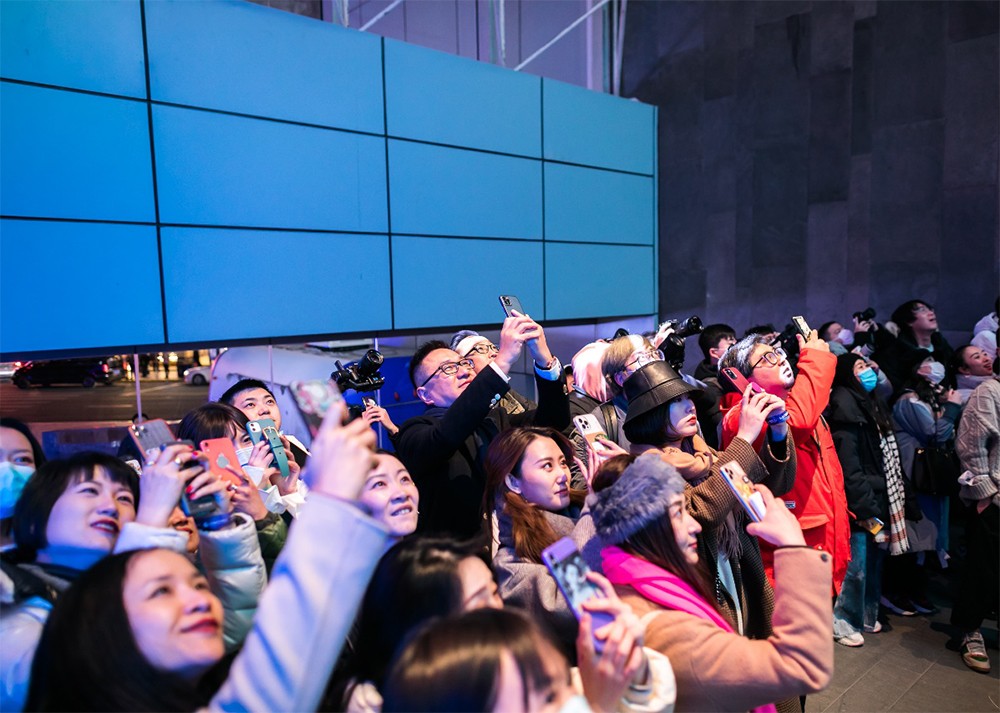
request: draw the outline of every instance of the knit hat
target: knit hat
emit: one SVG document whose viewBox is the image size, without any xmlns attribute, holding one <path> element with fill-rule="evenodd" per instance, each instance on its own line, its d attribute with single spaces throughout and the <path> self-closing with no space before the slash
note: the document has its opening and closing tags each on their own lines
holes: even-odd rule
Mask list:
<svg viewBox="0 0 1000 713">
<path fill-rule="evenodd" d="M 628 403 L 627 413 L 625 421 L 626 424 L 635 418 L 684 394 L 701 392 L 703 390 L 690 385 L 684 381 L 680 374 L 664 361 L 657 360 L 643 366 L 628 377 L 623 384 L 623 391 Z"/>
<path fill-rule="evenodd" d="M 596 531 L 605 545 L 619 544 L 654 521 L 661 518 L 667 513 L 672 496 L 684 492 L 685 481 L 675 468 L 665 462 L 655 453 L 648 453 L 640 456 L 624 470 L 618 480 L 610 486 L 589 496 L 588 501 Z"/>
</svg>

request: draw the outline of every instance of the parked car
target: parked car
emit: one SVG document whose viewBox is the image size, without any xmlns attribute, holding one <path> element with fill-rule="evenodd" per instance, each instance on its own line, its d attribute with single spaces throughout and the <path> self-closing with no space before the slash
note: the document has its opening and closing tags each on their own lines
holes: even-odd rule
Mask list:
<svg viewBox="0 0 1000 713">
<path fill-rule="evenodd" d="M 198 386 L 202 386 L 207 385 L 211 377 L 211 366 L 195 366 L 184 370 L 183 375 L 185 383 Z"/>
<path fill-rule="evenodd" d="M 22 366 L 22 362 L 18 361 L 12 362 L 0 362 L 0 380 L 10 380 L 14 372 Z"/>
<path fill-rule="evenodd" d="M 122 378 L 122 370 L 120 360 L 116 357 L 88 357 L 74 359 L 29 361 L 14 372 L 12 382 L 20 388 L 25 389 L 33 385 L 48 386 L 54 384 L 80 384 L 86 387 L 92 387 L 97 383 L 108 385 Z"/>
</svg>

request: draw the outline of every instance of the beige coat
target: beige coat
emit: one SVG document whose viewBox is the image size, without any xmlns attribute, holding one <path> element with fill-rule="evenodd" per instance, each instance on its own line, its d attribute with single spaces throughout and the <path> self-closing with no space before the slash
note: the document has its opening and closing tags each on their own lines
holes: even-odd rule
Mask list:
<svg viewBox="0 0 1000 713">
<path fill-rule="evenodd" d="M 659 609 L 659 614 L 648 620 L 645 645 L 667 655 L 673 666 L 677 684 L 676 711 L 746 711 L 784 698 L 818 692 L 828 684 L 833 673 L 832 603 L 830 598 L 832 570 L 829 554 L 806 547 L 790 547 L 775 550 L 775 606 L 772 621 L 773 633 L 767 640 L 752 640 L 721 629 L 713 622 L 683 612 L 663 609 L 644 598 L 628 585 L 617 586 L 618 594 L 641 617 Z"/>
</svg>

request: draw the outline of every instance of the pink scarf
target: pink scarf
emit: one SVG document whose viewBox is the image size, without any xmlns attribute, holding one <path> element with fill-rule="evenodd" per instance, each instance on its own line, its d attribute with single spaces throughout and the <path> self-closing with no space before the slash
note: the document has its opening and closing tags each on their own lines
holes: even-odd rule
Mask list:
<svg viewBox="0 0 1000 713">
<path fill-rule="evenodd" d="M 731 625 L 683 579 L 643 559 L 627 553 L 618 547 L 612 546 L 604 548 L 601 552 L 604 574 L 613 584 L 630 586 L 646 599 L 664 608 L 679 611 L 711 621 L 727 633 L 734 633 Z M 772 703 L 753 709 L 755 713 L 775 713 L 776 709 Z"/>
</svg>

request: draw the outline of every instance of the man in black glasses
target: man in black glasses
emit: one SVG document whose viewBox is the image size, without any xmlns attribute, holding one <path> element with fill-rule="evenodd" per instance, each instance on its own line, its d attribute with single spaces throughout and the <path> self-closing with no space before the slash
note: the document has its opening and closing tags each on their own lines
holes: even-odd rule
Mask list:
<svg viewBox="0 0 1000 713">
<path fill-rule="evenodd" d="M 562 431 L 569 423 L 568 399 L 564 389 L 561 365 L 548 349 L 543 328 L 526 315 L 517 315 L 504 320 L 496 356 L 476 374 L 472 359 L 449 348 L 443 341 L 433 341 L 421 345 L 411 360 L 409 372 L 417 397 L 428 406 L 425 413 L 402 424 L 396 442 L 397 454 L 415 480 L 420 492 L 419 530 L 464 538 L 476 535 L 482 528 L 480 513 L 485 483 L 483 461 L 487 447 L 502 430 L 519 425 L 549 426 Z M 526 345 L 533 360 L 539 400 L 537 408 L 512 415 L 496 406 L 509 389 L 509 373 Z"/>
<path fill-rule="evenodd" d="M 830 429 L 821 415 L 829 402 L 837 361 L 826 344 L 813 329 L 808 340 L 797 334 L 799 346 L 798 375 L 794 374 L 783 348 L 771 344 L 767 336 L 749 335 L 730 347 L 719 362 L 719 368 L 734 367 L 753 384 L 785 400 L 787 413 L 778 417 L 786 419 L 795 446 L 797 465 L 794 485 L 788 493 L 775 493 L 798 519 L 808 546 L 829 552 L 833 560 L 834 594 L 839 593 L 850 557 L 850 534 L 843 474 Z M 740 403 L 727 412 L 723 420 L 722 445 L 727 446 L 736 435 L 739 421 Z M 773 581 L 773 549 L 761 540 L 761 553 L 769 578 Z"/>
</svg>

